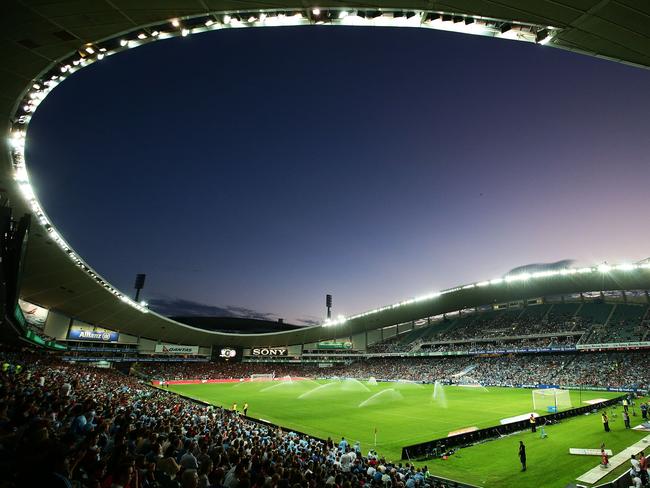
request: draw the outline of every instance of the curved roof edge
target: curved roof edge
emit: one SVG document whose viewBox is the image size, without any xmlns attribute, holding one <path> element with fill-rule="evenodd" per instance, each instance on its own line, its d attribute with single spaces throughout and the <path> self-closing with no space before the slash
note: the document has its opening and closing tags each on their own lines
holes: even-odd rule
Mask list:
<svg viewBox="0 0 650 488">
<path fill-rule="evenodd" d="M 327 24 L 344 25 L 386 25 L 404 27 L 426 27 L 550 45 L 645 67 L 650 66 L 650 8 L 628 0 L 609 2 L 586 0 L 580 8 L 538 1 L 504 0 L 497 5 L 487 0 L 449 0 L 432 4 L 423 0 L 404 0 L 364 2 L 319 2 L 319 8 L 288 0 L 271 10 L 262 2 L 247 2 L 245 10 L 232 10 L 229 2 L 214 0 L 209 13 L 198 2 L 195 6 L 163 0 L 133 0 L 109 3 L 91 0 L 80 3 L 64 4 L 8 0 L 2 21 L 3 48 L 0 52 L 3 74 L 0 78 L 0 110 L 6 123 L 4 130 L 9 137 L 7 150 L 0 153 L 0 171 L 6 195 L 12 203 L 16 214 L 33 213 L 35 218 L 29 245 L 21 295 L 26 299 L 78 319 L 134 335 L 187 344 L 278 345 L 318 341 L 481 304 L 474 301 L 480 296 L 484 304 L 497 300 L 514 282 L 469 285 L 412 301 L 351 317 L 345 320 L 288 332 L 248 335 L 214 333 L 184 325 L 149 311 L 112 286 L 79 257 L 56 230 L 40 205 L 29 182 L 24 156 L 28 123 L 37 106 L 50 91 L 70 74 L 109 55 L 156 40 L 233 27 Z M 567 276 L 537 277 L 528 284 L 517 283 L 523 293 L 535 289 L 543 292 L 541 284 L 555 282 L 559 288 L 546 293 L 562 293 L 568 282 L 577 284 L 566 292 L 612 288 L 600 286 L 586 273 Z M 602 275 L 602 281 L 620 289 L 608 276 L 618 274 L 627 285 L 622 288 L 648 288 L 646 267 L 632 270 L 614 270 Z"/>
</svg>

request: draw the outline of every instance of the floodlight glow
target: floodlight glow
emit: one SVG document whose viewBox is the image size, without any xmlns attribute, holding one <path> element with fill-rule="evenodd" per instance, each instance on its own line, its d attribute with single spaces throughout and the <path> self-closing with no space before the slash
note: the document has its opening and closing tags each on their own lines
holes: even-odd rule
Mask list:
<svg viewBox="0 0 650 488">
<path fill-rule="evenodd" d="M 180 21 L 176 18 L 174 19 L 172 19 L 171 22 L 172 26 L 178 28 L 180 25 Z"/>
<path fill-rule="evenodd" d="M 549 43 L 553 37 L 553 36 L 549 34 L 545 38 L 540 41 L 539 42 L 540 45 L 545 45 Z"/>
<path fill-rule="evenodd" d="M 617 269 L 626 271 L 630 271 L 636 269 L 636 265 L 629 263 L 623 263 L 615 267 Z"/>
<path fill-rule="evenodd" d="M 230 23 L 232 19 L 230 15 L 225 15 L 223 18 L 223 22 L 224 24 L 228 24 Z"/>
<path fill-rule="evenodd" d="M 205 23 L 205 26 L 208 27 L 209 27 L 214 24 L 214 21 L 212 19 L 208 19 Z"/>
<path fill-rule="evenodd" d="M 143 40 L 147 38 L 147 35 L 143 33 L 141 33 L 137 35 L 138 39 L 139 39 Z"/>
<path fill-rule="evenodd" d="M 181 30 L 181 33 L 182 37 L 186 37 L 190 32 L 190 30 L 185 28 Z"/>
<path fill-rule="evenodd" d="M 85 48 L 85 50 L 88 54 L 92 54 L 91 55 L 95 53 L 94 49 L 91 47 L 89 46 Z"/>
<path fill-rule="evenodd" d="M 120 41 L 120 46 L 124 47 L 127 46 L 128 42 L 127 40 L 123 39 L 121 40 Z"/>
<path fill-rule="evenodd" d="M 342 19 L 348 16 L 350 14 L 346 11 L 341 11 L 339 14 L 339 19 Z"/>
<path fill-rule="evenodd" d="M 608 265 L 605 263 L 598 265 L 598 271 L 602 273 L 607 273 L 611 271 L 612 267 Z"/>
</svg>

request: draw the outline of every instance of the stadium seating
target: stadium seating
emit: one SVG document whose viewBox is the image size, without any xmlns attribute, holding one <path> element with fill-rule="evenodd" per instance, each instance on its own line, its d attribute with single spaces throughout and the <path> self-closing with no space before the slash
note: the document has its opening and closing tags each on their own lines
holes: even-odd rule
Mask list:
<svg viewBox="0 0 650 488">
<path fill-rule="evenodd" d="M 581 344 L 594 344 L 612 342 L 632 342 L 644 340 L 650 331 L 650 318 L 647 305 L 635 304 L 613 304 L 596 301 L 586 302 L 543 304 L 505 310 L 467 313 L 463 316 L 444 319 L 431 325 L 413 330 L 370 346 L 367 352 L 380 353 L 403 352 L 421 349 L 439 351 L 486 351 L 490 350 L 565 347 Z M 540 334 L 550 338 L 539 339 Z M 487 338 L 493 342 L 487 343 Z"/>
<path fill-rule="evenodd" d="M 248 363 L 144 363 L 138 367 L 139 372 L 150 379 L 178 380 L 183 379 L 233 379 L 248 378 L 253 374 L 272 373 L 276 378 L 305 376 L 312 377 L 347 377 L 361 379 L 373 377 L 378 379 L 429 382 L 442 381 L 448 383 L 458 382 L 458 375 L 471 365 L 475 366 L 470 375 L 474 381 L 483 385 L 502 386 L 535 386 L 541 384 L 553 384 L 563 386 L 581 386 L 631 388 L 647 388 L 647 384 L 644 375 L 639 373 L 650 367 L 650 357 L 641 352 L 583 353 L 570 353 L 523 355 L 504 355 L 489 357 L 474 356 L 430 357 L 375 357 L 345 365 L 334 366 L 326 369 L 311 365 Z"/>
</svg>

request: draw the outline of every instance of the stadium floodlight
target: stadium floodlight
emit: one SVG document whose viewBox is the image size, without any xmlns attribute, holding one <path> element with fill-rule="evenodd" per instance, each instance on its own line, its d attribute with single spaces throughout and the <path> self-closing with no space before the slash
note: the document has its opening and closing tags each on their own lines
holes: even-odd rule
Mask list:
<svg viewBox="0 0 650 488">
<path fill-rule="evenodd" d="M 526 281 L 530 279 L 531 275 L 528 273 L 520 273 L 522 274 L 510 275 L 506 276 L 505 281 L 507 282 Z"/>
<path fill-rule="evenodd" d="M 553 36 L 552 31 L 549 29 L 543 29 L 539 31 L 538 31 L 536 35 L 536 43 L 540 44 L 541 45 L 545 45 L 552 40 Z"/>
<path fill-rule="evenodd" d="M 344 10 L 345 11 L 341 11 L 338 16 L 339 19 L 342 19 L 348 16 L 349 14 L 350 13 Z"/>
<path fill-rule="evenodd" d="M 609 265 L 605 263 L 603 263 L 597 266 L 599 267 L 597 268 L 600 273 L 607 273 L 611 271 L 612 269 L 613 268 Z"/>
<path fill-rule="evenodd" d="M 138 39 L 143 40 L 147 38 L 147 35 L 145 33 L 141 33 L 137 35 Z"/>
<path fill-rule="evenodd" d="M 178 28 L 180 25 L 180 23 L 179 19 L 175 18 L 171 20 L 171 25 L 176 28 Z"/>
<path fill-rule="evenodd" d="M 490 279 L 490 284 L 493 285 L 500 284 L 504 281 L 503 278 L 496 278 L 491 280 Z"/>
<path fill-rule="evenodd" d="M 190 30 L 185 28 L 181 30 L 181 33 L 182 37 L 186 37 L 190 32 Z"/>
<path fill-rule="evenodd" d="M 322 11 L 318 8 L 313 8 L 312 11 L 312 15 L 316 16 L 320 16 L 321 12 Z"/>
<path fill-rule="evenodd" d="M 621 264 L 614 267 L 614 268 L 618 270 L 629 271 L 635 270 L 637 268 L 636 265 L 629 263 L 623 263 Z"/>
<path fill-rule="evenodd" d="M 89 46 L 85 48 L 85 50 L 88 54 L 92 54 L 91 55 L 95 53 L 95 50 L 90 46 Z"/>
<path fill-rule="evenodd" d="M 120 46 L 125 47 L 127 46 L 128 42 L 127 40 L 123 39 L 121 40 L 120 41 Z"/>
<path fill-rule="evenodd" d="M 415 298 L 415 302 L 418 302 L 428 300 L 439 297 L 441 293 L 437 292 L 433 292 L 428 294 L 420 296 Z"/>
</svg>

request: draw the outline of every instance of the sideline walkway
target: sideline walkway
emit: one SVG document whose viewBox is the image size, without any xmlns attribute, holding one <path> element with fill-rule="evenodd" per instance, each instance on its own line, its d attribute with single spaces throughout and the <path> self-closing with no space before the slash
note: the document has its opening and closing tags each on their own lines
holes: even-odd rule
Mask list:
<svg viewBox="0 0 650 488">
<path fill-rule="evenodd" d="M 599 465 L 580 476 L 576 481 L 593 484 L 626 462 L 629 462 L 631 456 L 649 448 L 650 438 L 650 434 L 631 446 L 626 448 L 609 459 L 609 467 L 604 468 Z"/>
</svg>

